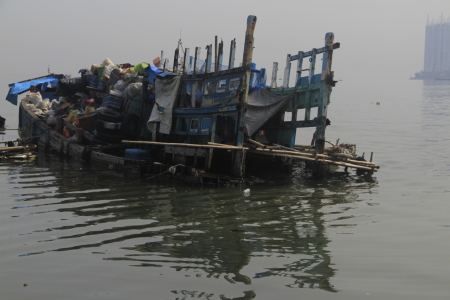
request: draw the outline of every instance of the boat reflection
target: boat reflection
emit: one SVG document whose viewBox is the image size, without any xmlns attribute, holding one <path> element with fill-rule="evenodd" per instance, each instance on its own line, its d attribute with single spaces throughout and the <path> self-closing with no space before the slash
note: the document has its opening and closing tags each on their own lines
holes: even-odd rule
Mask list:
<svg viewBox="0 0 450 300">
<path fill-rule="evenodd" d="M 345 173 L 336 173 L 327 179 L 319 182 L 307 179 L 303 176 L 293 176 L 288 183 L 275 181 L 251 186 L 251 196 L 245 197 L 242 193 L 243 188 L 199 188 L 161 180 L 150 182 L 118 178 L 102 171 L 82 171 L 87 166 L 75 166 L 73 162 L 53 162 L 53 166 L 37 161 L 51 170 L 54 179 L 46 179 L 46 188 L 54 187 L 55 191 L 51 195 L 37 194 L 30 196 L 24 201 L 35 202 L 43 219 L 47 212 L 58 212 L 70 221 L 70 225 L 56 226 L 49 228 L 57 238 L 53 240 L 39 240 L 46 243 L 46 251 L 30 253 L 26 255 L 57 251 L 73 251 L 86 248 L 94 248 L 93 253 L 103 255 L 105 260 L 118 261 L 129 261 L 130 266 L 145 267 L 169 270 L 185 276 L 195 276 L 202 280 L 225 280 L 232 284 L 251 285 L 257 281 L 275 277 L 282 281 L 284 286 L 291 288 L 317 288 L 332 292 L 338 291 L 330 282 L 337 270 L 332 267 L 328 246 L 330 239 L 326 233 L 328 225 L 341 217 L 348 208 L 345 204 L 357 201 L 360 193 L 365 193 L 376 187 L 377 183 L 373 177 L 366 178 Z M 253 299 L 254 293 L 248 292 L 243 297 L 226 299 Z M 114 248 L 114 256 L 107 253 L 105 247 Z M 36 182 L 28 185 L 35 186 L 41 184 Z M 172 293 L 183 293 L 181 289 Z M 43 211 L 48 206 L 51 210 Z M 33 231 L 36 233 L 46 229 Z"/>
</svg>

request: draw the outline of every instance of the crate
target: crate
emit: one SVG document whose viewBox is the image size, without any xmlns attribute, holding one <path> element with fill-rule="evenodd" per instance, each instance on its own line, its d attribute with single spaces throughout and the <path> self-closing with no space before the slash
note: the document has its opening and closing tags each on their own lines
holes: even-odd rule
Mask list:
<svg viewBox="0 0 450 300">
<path fill-rule="evenodd" d="M 98 77 L 93 75 L 90 75 L 89 82 L 89 86 L 97 88 L 98 86 Z"/>
<path fill-rule="evenodd" d="M 124 99 L 111 95 L 109 95 L 102 99 L 102 106 L 105 107 L 109 107 L 118 110 L 120 110 L 122 106 L 123 100 Z"/>
<path fill-rule="evenodd" d="M 78 115 L 78 117 L 76 123 L 77 127 L 78 127 L 84 130 L 91 132 L 95 129 L 96 119 L 97 121 L 97 116 L 95 113 L 92 113 L 88 114 Z"/>
<path fill-rule="evenodd" d="M 148 160 L 149 158 L 149 151 L 140 149 L 127 149 L 126 148 L 124 157 L 128 159 L 141 160 Z"/>
</svg>

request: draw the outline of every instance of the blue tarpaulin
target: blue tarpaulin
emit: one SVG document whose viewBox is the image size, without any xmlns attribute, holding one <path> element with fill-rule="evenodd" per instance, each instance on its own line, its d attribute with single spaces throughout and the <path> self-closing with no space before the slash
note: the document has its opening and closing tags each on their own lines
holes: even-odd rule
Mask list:
<svg viewBox="0 0 450 300">
<path fill-rule="evenodd" d="M 52 75 L 51 75 L 44 78 L 42 78 L 31 80 L 26 82 L 18 83 L 14 83 L 12 87 L 10 89 L 6 98 L 6 100 L 10 102 L 15 105 L 17 105 L 18 99 L 18 95 L 30 89 L 31 86 L 36 86 L 41 84 L 41 90 L 44 91 L 50 84 L 53 88 L 58 86 L 58 78 L 57 78 Z"/>
<path fill-rule="evenodd" d="M 153 84 L 154 84 L 156 76 L 164 71 L 160 70 L 156 67 L 150 65 L 146 68 L 145 68 L 144 72 L 148 77 L 148 81 Z"/>
</svg>

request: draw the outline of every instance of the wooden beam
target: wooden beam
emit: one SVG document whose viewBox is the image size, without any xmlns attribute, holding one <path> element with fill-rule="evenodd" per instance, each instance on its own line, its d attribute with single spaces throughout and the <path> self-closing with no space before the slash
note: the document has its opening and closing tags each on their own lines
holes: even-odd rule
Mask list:
<svg viewBox="0 0 450 300">
<path fill-rule="evenodd" d="M 30 145 L 26 146 L 22 146 L 6 147 L 0 147 L 0 151 L 5 152 L 15 151 L 24 150 L 31 150 L 36 148 L 38 146 L 34 145 Z"/>
<path fill-rule="evenodd" d="M 159 145 L 163 146 L 167 145 L 172 146 L 196 147 L 203 148 L 225 148 L 222 146 L 218 146 L 214 144 L 197 144 L 177 143 L 156 142 L 150 141 L 138 141 L 122 140 L 122 143 L 132 144 L 153 145 Z M 234 146 L 233 150 L 246 150 L 249 148 L 243 147 L 238 147 Z"/>
</svg>

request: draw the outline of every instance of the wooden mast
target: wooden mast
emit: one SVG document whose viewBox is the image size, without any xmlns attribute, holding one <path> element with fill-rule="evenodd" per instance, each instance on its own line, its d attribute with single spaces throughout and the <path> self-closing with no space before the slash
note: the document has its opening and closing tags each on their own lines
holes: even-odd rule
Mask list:
<svg viewBox="0 0 450 300">
<path fill-rule="evenodd" d="M 243 62 L 242 64 L 246 71 L 243 84 L 242 82 L 241 105 L 238 116 L 238 128 L 237 135 L 236 146 L 242 147 L 244 142 L 245 132 L 244 133 L 245 128 L 244 117 L 246 108 L 248 101 L 248 97 L 249 87 L 251 72 L 252 58 L 254 43 L 254 38 L 253 36 L 257 19 L 256 16 L 250 15 L 247 19 L 247 25 L 244 48 L 243 58 Z M 233 172 L 234 176 L 238 177 L 242 177 L 244 174 L 245 154 L 244 150 L 240 151 L 234 151 L 233 168 Z"/>
</svg>

